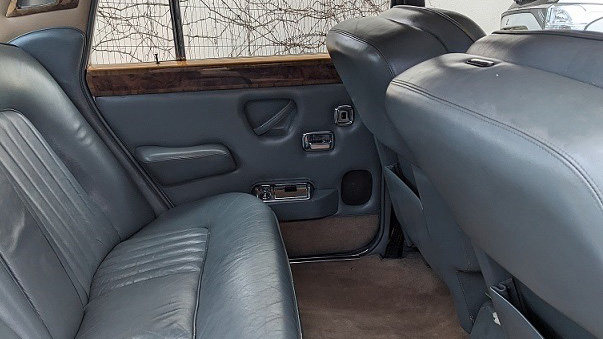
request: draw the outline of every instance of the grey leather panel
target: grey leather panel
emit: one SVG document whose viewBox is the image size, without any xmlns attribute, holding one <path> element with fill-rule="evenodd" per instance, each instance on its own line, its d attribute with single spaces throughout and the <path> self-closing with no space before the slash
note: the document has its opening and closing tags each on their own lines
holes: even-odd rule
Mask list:
<svg viewBox="0 0 603 339">
<path fill-rule="evenodd" d="M 22 113 L 45 138 L 47 142 L 95 203 L 100 207 L 116 229 L 122 238 L 126 238 L 139 228 L 153 219 L 154 215 L 153 211 L 137 189 L 132 184 L 127 175 L 111 153 L 94 132 L 59 86 L 42 66 L 26 53 L 16 47 L 8 45 L 0 45 L 0 54 L 2 58 L 2 66 L 0 72 L 0 110 L 13 109 Z M 37 90 L 31 90 L 34 83 Z"/>
<path fill-rule="evenodd" d="M 421 62 L 448 52 L 465 52 L 474 41 L 484 36 L 483 31 L 468 18 L 461 23 L 453 18 L 461 14 L 410 6 L 398 6 L 382 13 L 377 17 L 354 18 L 340 23 L 333 27 L 327 35 L 327 48 L 354 103 L 366 126 L 377 138 L 382 143 L 407 159 L 412 159 L 403 140 L 395 130 L 385 112 L 384 102 L 385 92 L 389 83 L 396 75 Z"/>
<path fill-rule="evenodd" d="M 342 177 L 350 170 L 365 169 L 371 172 L 373 179 L 372 199 L 366 204 L 359 206 L 347 206 L 337 197 L 337 215 L 375 214 L 380 209 L 380 165 L 373 138 L 360 117 L 349 127 L 337 127 L 333 121 L 334 108 L 342 104 L 349 104 L 350 100 L 343 85 L 314 86 L 286 87 L 270 89 L 231 90 L 108 97 L 100 97 L 96 99 L 100 109 L 111 126 L 133 153 L 137 147 L 150 145 L 173 147 L 220 143 L 230 150 L 237 165 L 237 170 L 220 176 L 209 177 L 180 184 L 162 187 L 176 205 L 213 195 L 228 192 L 251 192 L 255 184 L 269 182 L 312 182 L 315 189 L 324 191 L 339 189 Z M 284 98 L 294 100 L 297 112 L 286 132 L 274 134 L 269 132 L 261 136 L 256 135 L 246 115 L 245 106 L 252 102 L 279 100 Z M 305 152 L 302 148 L 302 133 L 331 129 L 335 135 L 335 149 L 328 152 Z M 302 220 L 316 214 L 303 215 L 303 210 L 298 208 L 298 213 Z M 274 105 L 264 105 L 269 112 L 274 113 Z M 330 204 L 321 210 L 332 210 Z M 255 104 L 254 111 L 261 109 Z"/>
<path fill-rule="evenodd" d="M 388 91 L 386 106 L 391 119 L 410 147 L 418 164 L 426 173 L 453 212 L 455 218 L 476 244 L 542 299 L 596 336 L 603 336 L 603 325 L 600 321 L 603 293 L 600 287 L 603 282 L 603 228 L 599 227 L 603 215 L 599 189 L 603 176 L 599 149 L 602 142 L 603 117 L 601 113 L 603 92 L 601 88 L 548 72 L 501 61 L 491 67 L 482 68 L 469 65 L 465 62 L 476 55 L 451 54 L 433 59 L 407 71 L 394 80 Z"/>
<path fill-rule="evenodd" d="M 236 167 L 233 157 L 227 147 L 219 144 L 209 144 L 189 147 L 175 147 L 141 146 L 136 149 L 137 156 L 154 178 L 164 185 L 170 185 L 217 175 L 223 174 L 234 171 Z"/>
<path fill-rule="evenodd" d="M 169 275 L 126 286 L 92 300 L 86 307 L 86 314 L 81 325 L 80 331 L 76 338 L 96 338 L 100 339 L 109 338 L 193 338 L 194 310 L 199 279 L 198 272 L 176 275 Z"/>
</svg>

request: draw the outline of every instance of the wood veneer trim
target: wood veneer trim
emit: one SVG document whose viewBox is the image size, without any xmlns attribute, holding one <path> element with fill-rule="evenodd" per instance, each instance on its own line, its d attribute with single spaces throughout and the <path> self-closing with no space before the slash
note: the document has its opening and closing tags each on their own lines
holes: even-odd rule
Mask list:
<svg viewBox="0 0 603 339">
<path fill-rule="evenodd" d="M 290 55 L 280 56 L 252 57 L 230 58 L 202 59 L 197 60 L 175 61 L 163 61 L 158 64 L 154 62 L 120 64 L 92 65 L 88 66 L 88 71 L 93 72 L 124 70 L 139 70 L 143 71 L 157 69 L 173 68 L 192 67 L 217 67 L 235 65 L 244 65 L 267 64 L 289 62 L 318 61 L 331 61 L 329 55 L 325 53 L 319 54 Z"/>
<path fill-rule="evenodd" d="M 112 96 L 142 94 L 237 89 L 294 86 L 341 83 L 341 81 L 328 55 L 324 54 L 313 55 L 225 59 L 162 62 L 158 65 L 153 63 L 109 66 L 92 66 L 88 67 L 87 80 L 91 91 L 94 96 Z"/>
</svg>

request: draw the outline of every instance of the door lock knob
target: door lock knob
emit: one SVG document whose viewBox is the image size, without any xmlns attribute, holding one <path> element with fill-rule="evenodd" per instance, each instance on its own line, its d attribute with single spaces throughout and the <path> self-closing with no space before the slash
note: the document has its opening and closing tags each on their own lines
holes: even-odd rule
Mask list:
<svg viewBox="0 0 603 339">
<path fill-rule="evenodd" d="M 338 126 L 348 126 L 352 124 L 354 120 L 354 110 L 352 106 L 350 105 L 341 105 L 337 107 L 336 106 L 334 115 L 335 123 Z"/>
</svg>

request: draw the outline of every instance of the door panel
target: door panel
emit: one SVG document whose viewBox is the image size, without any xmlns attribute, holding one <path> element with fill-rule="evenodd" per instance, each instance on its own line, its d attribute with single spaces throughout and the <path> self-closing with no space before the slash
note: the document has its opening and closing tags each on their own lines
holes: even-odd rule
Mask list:
<svg viewBox="0 0 603 339">
<path fill-rule="evenodd" d="M 335 108 L 352 103 L 328 57 L 319 55 L 185 62 L 163 63 L 159 65 L 106 66 L 88 69 L 87 79 L 99 110 L 112 130 L 175 206 L 216 194 L 236 191 L 264 195 L 280 220 L 286 244 L 292 257 L 300 257 L 357 252 L 365 249 L 383 234 L 380 215 L 382 178 L 380 165 L 373 138 L 357 115 L 351 125 L 335 123 Z M 304 149 L 301 142 L 305 133 L 322 132 L 306 140 L 314 143 L 313 149 Z M 307 191 L 309 195 L 306 199 L 299 198 Z M 281 193 L 285 198 L 277 199 Z"/>
<path fill-rule="evenodd" d="M 200 145 L 216 144 L 223 145 L 229 150 L 236 164 L 236 169 L 230 173 L 169 185 L 161 186 L 173 203 L 177 205 L 215 194 L 232 191 L 251 192 L 255 184 L 268 183 L 310 182 L 316 192 L 327 194 L 329 190 L 341 190 L 341 178 L 350 170 L 368 170 L 372 175 L 372 194 L 368 203 L 358 206 L 344 205 L 338 196 L 336 213 L 342 215 L 379 213 L 380 166 L 372 137 L 358 118 L 351 126 L 341 127 L 334 125 L 334 107 L 351 103 L 344 88 L 339 85 L 332 85 L 287 87 L 266 89 L 236 90 L 102 97 L 96 99 L 98 106 L 111 127 L 134 155 L 142 147 L 154 146 L 175 148 L 194 147 Z M 285 132 L 256 134 L 246 111 L 250 103 L 265 102 L 283 102 L 283 97 L 294 103 L 297 111 Z M 333 131 L 335 139 L 333 151 L 307 152 L 302 149 L 302 135 L 309 131 Z M 300 215 L 295 220 L 308 219 L 304 214 L 304 203 L 311 210 L 312 201 L 294 203 Z M 265 108 L 272 111 L 278 106 Z"/>
</svg>

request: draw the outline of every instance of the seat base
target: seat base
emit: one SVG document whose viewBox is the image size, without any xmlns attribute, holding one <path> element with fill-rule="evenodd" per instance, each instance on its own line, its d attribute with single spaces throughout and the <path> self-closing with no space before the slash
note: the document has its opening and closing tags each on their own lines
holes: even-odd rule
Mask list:
<svg viewBox="0 0 603 339">
<path fill-rule="evenodd" d="M 275 216 L 265 204 L 250 195 L 233 193 L 213 197 L 168 211 L 127 240 L 117 245 L 104 260 L 94 277 L 90 298 L 77 338 L 122 338 L 126 337 L 195 338 L 300 338 L 300 325 L 290 272 Z"/>
</svg>

